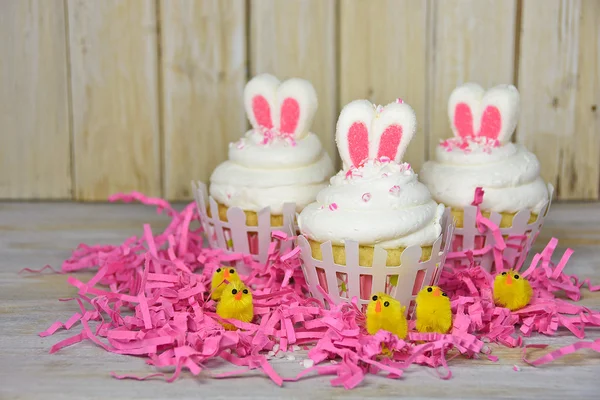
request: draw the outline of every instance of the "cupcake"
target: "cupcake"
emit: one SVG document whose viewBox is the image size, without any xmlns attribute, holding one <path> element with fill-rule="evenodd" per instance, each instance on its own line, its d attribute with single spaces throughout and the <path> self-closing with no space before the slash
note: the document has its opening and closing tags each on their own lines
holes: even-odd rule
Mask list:
<svg viewBox="0 0 600 400">
<path fill-rule="evenodd" d="M 389 295 L 404 273 L 416 274 L 427 269 L 424 263 L 430 261 L 434 269 L 439 257 L 440 242 L 433 246 L 441 237 L 444 206 L 433 200 L 426 186 L 419 182 L 409 164 L 402 162 L 402 157 L 416 130 L 416 117 L 411 107 L 399 100 L 384 107 L 375 107 L 367 100 L 357 100 L 346 105 L 341 112 L 336 126 L 336 142 L 344 168 L 330 180 L 330 185 L 319 192 L 316 201 L 304 208 L 297 219 L 302 235 L 300 242 L 308 283 L 314 282 L 311 270 L 316 266 L 319 284 L 332 295 L 347 299 L 352 297 L 352 275 L 360 274 L 360 299 L 367 300 L 372 291 L 386 291 Z M 424 282 L 430 283 L 435 277 L 435 271 L 428 270 L 427 276 L 421 275 L 419 283 L 410 275 L 410 290 L 397 294 L 399 300 L 403 296 L 415 294 Z M 335 274 L 340 291 L 334 294 L 329 288 L 334 281 L 327 278 L 328 273 Z M 413 248 L 409 255 L 405 254 L 406 248 Z"/>
<path fill-rule="evenodd" d="M 483 189 L 483 198 L 479 205 L 482 215 L 487 218 L 493 218 L 498 227 L 508 229 L 503 231 L 504 237 L 529 235 L 538 229 L 548 208 L 552 190 L 540 176 L 540 164 L 537 158 L 522 145 L 510 142 L 518 120 L 520 98 L 518 90 L 513 85 L 500 85 L 486 91 L 477 84 L 468 83 L 455 89 L 449 99 L 448 111 L 454 138 L 443 141 L 436 147 L 435 160 L 426 162 L 420 172 L 421 180 L 426 184 L 435 200 L 450 206 L 458 228 L 470 228 L 477 237 L 473 240 L 454 240 L 453 250 L 483 249 L 486 243 L 484 237 L 475 232 L 474 212 L 464 213 L 473 205 L 477 188 Z M 515 218 L 518 213 L 523 214 L 516 230 L 507 230 L 514 227 Z M 457 229 L 456 235 L 463 236 Z"/>
<path fill-rule="evenodd" d="M 270 213 L 270 227 L 279 228 L 289 224 L 289 215 L 293 219 L 296 214 L 315 199 L 317 193 L 326 186 L 329 178 L 334 172 L 332 162 L 317 136 L 309 131 L 317 106 L 317 98 L 313 86 L 307 81 L 295 78 L 280 83 L 278 79 L 268 74 L 255 76 L 247 84 L 244 91 L 244 102 L 247 115 L 252 127 L 240 140 L 229 145 L 228 160 L 217 166 L 210 178 L 209 192 L 216 205 L 215 210 L 202 193 L 197 198 L 202 198 L 208 219 L 217 214 L 220 221 L 228 222 L 233 208 L 243 211 L 242 223 L 247 227 L 261 226 L 261 214 Z M 233 228 L 226 225 L 224 239 L 229 249 L 234 247 L 235 236 L 228 232 Z M 251 253 L 257 253 L 256 240 L 250 240 Z M 250 237 L 258 237 L 253 232 Z"/>
</svg>

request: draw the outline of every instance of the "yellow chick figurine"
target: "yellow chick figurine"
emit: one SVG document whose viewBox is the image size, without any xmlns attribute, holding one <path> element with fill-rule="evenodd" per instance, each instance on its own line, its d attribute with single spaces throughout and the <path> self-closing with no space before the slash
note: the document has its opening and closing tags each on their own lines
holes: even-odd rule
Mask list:
<svg viewBox="0 0 600 400">
<path fill-rule="evenodd" d="M 494 291 L 493 295 L 495 303 L 498 306 L 504 307 L 514 311 L 524 307 L 529 304 L 533 293 L 530 283 L 516 272 L 512 270 L 510 270 L 497 275 L 494 281 Z"/>
<path fill-rule="evenodd" d="M 450 301 L 446 293 L 436 286 L 427 286 L 420 291 L 416 298 L 416 329 L 420 332 L 426 333 L 431 332 L 435 332 L 445 334 L 449 332 L 452 326 L 452 314 Z"/>
<path fill-rule="evenodd" d="M 213 274 L 211 284 L 212 299 L 219 300 L 223 291 L 226 286 L 225 279 L 229 282 L 237 282 L 241 281 L 237 272 L 235 268 L 229 267 L 221 267 L 216 270 Z"/>
<path fill-rule="evenodd" d="M 366 328 L 369 334 L 374 335 L 380 330 L 388 331 L 395 334 L 402 339 L 406 338 L 408 329 L 407 322 L 405 315 L 405 307 L 402 306 L 399 301 L 384 293 L 376 293 L 372 298 L 367 307 L 366 316 Z"/>
<path fill-rule="evenodd" d="M 253 301 L 252 294 L 242 281 L 236 281 L 227 284 L 221 294 L 221 298 L 216 308 L 216 312 L 220 317 L 228 319 L 235 319 L 244 322 L 250 322 L 253 318 Z M 236 330 L 237 328 L 231 324 L 224 324 L 225 329 L 230 330 Z"/>
</svg>

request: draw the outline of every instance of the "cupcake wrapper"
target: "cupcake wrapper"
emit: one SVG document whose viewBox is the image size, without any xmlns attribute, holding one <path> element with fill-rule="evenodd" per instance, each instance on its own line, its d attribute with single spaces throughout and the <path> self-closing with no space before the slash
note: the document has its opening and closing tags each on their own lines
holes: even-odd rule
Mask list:
<svg viewBox="0 0 600 400">
<path fill-rule="evenodd" d="M 334 304 L 349 303 L 356 297 L 358 308 L 364 307 L 368 304 L 372 293 L 385 292 L 399 301 L 406 307 L 407 316 L 411 314 L 414 307 L 414 300 L 417 294 L 424 286 L 437 284 L 441 273 L 440 265 L 444 265 L 446 255 L 450 246 L 450 239 L 454 228 L 450 211 L 446 210 L 441 221 L 442 233 L 433 244 L 431 258 L 425 261 L 420 261 L 422 251 L 420 246 L 409 246 L 401 253 L 401 266 L 386 266 L 387 250 L 375 245 L 372 267 L 359 266 L 359 243 L 351 241 L 346 241 L 345 246 L 346 266 L 334 263 L 332 246 L 330 241 L 321 244 L 322 260 L 315 259 L 312 255 L 311 247 L 307 239 L 302 235 L 298 237 L 298 246 L 300 247 L 303 263 L 302 267 L 305 278 L 312 296 L 326 303 L 330 299 Z M 319 287 L 328 295 L 325 297 Z"/>
<path fill-rule="evenodd" d="M 226 253 L 239 253 L 251 255 L 253 260 L 265 264 L 269 255 L 269 248 L 272 241 L 272 231 L 282 231 L 291 236 L 295 235 L 295 222 L 296 208 L 295 203 L 285 203 L 283 207 L 283 226 L 270 226 L 271 214 L 268 206 L 258 212 L 258 226 L 247 226 L 246 217 L 243 210 L 237 207 L 230 207 L 227 211 L 227 221 L 220 220 L 217 203 L 212 197 L 208 196 L 207 187 L 202 181 L 192 182 L 192 187 L 202 227 L 207 241 L 210 247 L 221 249 Z M 241 274 L 248 274 L 251 266 L 239 261 L 233 262 Z M 282 242 L 280 251 L 285 252 L 292 249 L 292 241 Z M 211 211 L 211 217 L 207 212 L 207 205 Z"/>
<path fill-rule="evenodd" d="M 451 241 L 451 249 L 446 259 L 445 267 L 452 269 L 471 266 L 472 261 L 489 273 L 493 273 L 513 268 L 519 270 L 525 261 L 529 252 L 537 237 L 550 208 L 554 187 L 548 183 L 549 200 L 542 208 L 534 222 L 528 223 L 531 213 L 527 210 L 520 211 L 513 217 L 512 226 L 504 228 L 500 227 L 501 214 L 492 212 L 487 220 L 492 223 L 485 227 L 477 220 L 478 206 L 468 206 L 464 208 L 463 227 L 456 227 Z M 499 263 L 503 265 L 498 268 Z"/>
</svg>

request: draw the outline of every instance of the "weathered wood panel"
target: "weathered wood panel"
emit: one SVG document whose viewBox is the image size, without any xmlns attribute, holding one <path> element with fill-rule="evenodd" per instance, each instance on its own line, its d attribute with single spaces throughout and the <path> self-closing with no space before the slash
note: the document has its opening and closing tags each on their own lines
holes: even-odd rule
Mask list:
<svg viewBox="0 0 600 400">
<path fill-rule="evenodd" d="M 73 113 L 75 197 L 80 200 L 104 200 L 114 192 L 137 190 L 153 196 L 161 194 L 160 132 L 159 127 L 156 2 L 152 0 L 106 0 L 100 1 L 68 0 L 68 5 Z"/>
<path fill-rule="evenodd" d="M 521 41 L 519 63 L 519 86 L 522 98 L 522 111 L 518 128 L 518 141 L 523 143 L 536 153 L 541 163 L 543 177 L 557 186 L 557 196 L 562 199 L 598 199 L 600 175 L 600 87 L 600 2 L 593 0 L 551 1 L 529 0 L 523 2 Z"/>
<path fill-rule="evenodd" d="M 487 88 L 502 83 L 512 83 L 514 76 L 514 53 L 517 9 L 515 0 L 496 1 L 492 0 L 446 0 L 429 2 L 430 19 L 429 23 L 428 64 L 429 70 L 428 83 L 428 112 L 426 117 L 429 121 L 429 158 L 433 156 L 435 148 L 441 139 L 446 139 L 452 135 L 448 119 L 447 106 L 449 95 L 456 86 L 466 82 L 475 82 Z"/>
<path fill-rule="evenodd" d="M 400 97 L 414 108 L 417 116 L 418 130 L 407 151 L 405 161 L 410 162 L 415 170 L 419 170 L 426 157 L 426 139 L 428 122 L 425 117 L 426 105 L 427 53 L 426 49 L 427 21 L 427 0 L 387 0 L 386 2 L 362 0 L 359 1 L 342 1 L 340 5 L 340 105 L 342 106 L 353 100 L 364 98 L 376 103 L 385 105 Z"/>
<path fill-rule="evenodd" d="M 134 190 L 175 199 L 190 199 L 189 180 L 207 180 L 215 166 L 227 158 L 227 144 L 242 136 L 247 126 L 241 94 L 247 77 L 267 71 L 284 79 L 295 75 L 310 80 L 317 89 L 320 104 L 313 127 L 331 156 L 338 158 L 334 140 L 335 123 L 341 106 L 357 98 L 367 98 L 376 103 L 387 103 L 400 96 L 415 108 L 420 127 L 405 157 L 418 171 L 440 140 L 451 136 L 447 115 L 447 99 L 454 87 L 469 80 L 489 87 L 499 83 L 516 82 L 522 95 L 522 112 L 515 138 L 536 153 L 542 165 L 542 177 L 556 185 L 558 199 L 599 199 L 600 182 L 600 2 L 593 0 L 443 0 L 283 0 L 102 0 L 0 0 L 0 198 L 105 200 L 110 193 Z"/>
<path fill-rule="evenodd" d="M 31 199 L 44 198 L 63 199 L 71 197 L 71 156 L 69 122 L 69 106 L 65 12 L 63 0 L 38 1 L 34 0 L 9 0 L 0 2 L 0 198 L 19 199 Z"/>
<path fill-rule="evenodd" d="M 165 195 L 171 199 L 191 199 L 190 181 L 199 179 L 207 182 L 213 169 L 227 157 L 228 143 L 236 140 L 244 134 L 247 126 L 243 103 L 243 90 L 246 79 L 246 5 L 244 0 L 176 0 L 162 0 L 160 4 L 163 90 L 162 106 L 164 133 L 164 157 Z"/>
<path fill-rule="evenodd" d="M 334 141 L 335 125 L 338 116 L 336 79 L 336 0 L 289 0 L 285 1 L 269 0 L 250 0 L 251 35 L 249 49 L 251 74 L 271 73 L 282 79 L 298 77 L 311 81 L 317 91 L 319 106 L 313 125 L 312 131 L 319 135 L 324 146 L 335 161 L 337 154 Z"/>
</svg>

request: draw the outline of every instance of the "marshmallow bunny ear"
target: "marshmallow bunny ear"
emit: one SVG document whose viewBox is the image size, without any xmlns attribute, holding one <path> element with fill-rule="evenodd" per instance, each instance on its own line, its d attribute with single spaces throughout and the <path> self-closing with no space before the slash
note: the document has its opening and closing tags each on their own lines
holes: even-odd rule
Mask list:
<svg viewBox="0 0 600 400">
<path fill-rule="evenodd" d="M 317 96 L 314 88 L 311 83 L 305 80 L 297 78 L 292 78 L 282 83 L 277 90 L 277 95 L 279 114 L 279 131 L 286 135 L 299 139 L 305 136 L 309 131 L 316 111 L 318 106 Z"/>
<path fill-rule="evenodd" d="M 280 81 L 275 77 L 268 74 L 262 74 L 256 76 L 246 84 L 244 92 L 244 104 L 248 118 L 253 128 L 258 130 L 262 127 L 268 129 L 278 126 L 279 122 L 279 115 L 276 102 L 276 95 Z"/>
<path fill-rule="evenodd" d="M 375 118 L 373 122 L 372 135 L 369 158 L 373 159 L 377 159 L 381 157 L 386 157 L 397 162 L 401 162 L 403 156 L 416 131 L 417 124 L 415 112 L 407 103 L 391 103 L 384 108 Z"/>
<path fill-rule="evenodd" d="M 481 116 L 479 121 L 478 136 L 486 137 L 497 140 L 502 143 L 508 142 L 515 130 L 519 118 L 520 102 L 520 96 L 518 90 L 512 85 L 503 84 L 495 87 L 488 90 L 483 97 L 480 108 Z"/>
<path fill-rule="evenodd" d="M 461 138 L 476 137 L 485 137 L 497 140 L 502 143 L 508 142 L 514 132 L 519 116 L 520 97 L 517 89 L 511 85 L 500 85 L 486 91 L 478 85 L 473 83 L 468 83 L 454 89 L 449 99 L 448 110 L 450 121 L 454 135 Z"/>
<path fill-rule="evenodd" d="M 342 110 L 338 119 L 336 127 L 336 140 L 339 153 L 345 170 L 351 167 L 358 167 L 361 163 L 369 158 L 369 146 L 371 126 L 375 115 L 375 110 L 372 104 L 366 100 L 355 100 L 345 106 Z"/>
<path fill-rule="evenodd" d="M 482 98 L 485 92 L 483 88 L 479 85 L 474 83 L 467 83 L 454 89 L 450 96 L 448 104 L 448 112 L 453 133 L 457 138 L 471 138 L 475 136 L 474 120 L 479 119 L 479 106 Z"/>
</svg>

